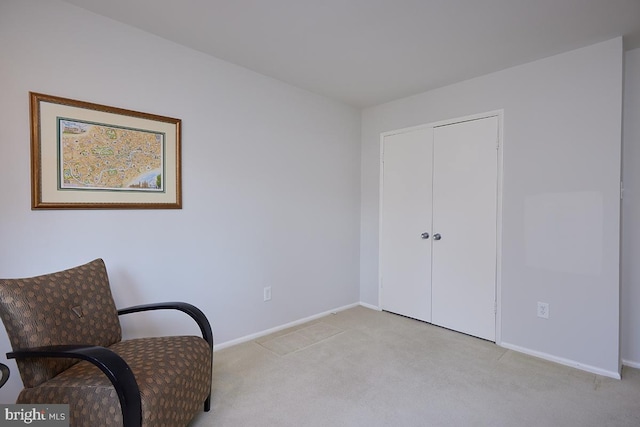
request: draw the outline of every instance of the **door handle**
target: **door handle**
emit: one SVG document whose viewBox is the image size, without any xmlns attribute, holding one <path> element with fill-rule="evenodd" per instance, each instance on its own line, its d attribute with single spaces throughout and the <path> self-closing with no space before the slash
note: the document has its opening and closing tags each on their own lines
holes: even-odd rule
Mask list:
<svg viewBox="0 0 640 427">
<path fill-rule="evenodd" d="M 428 239 L 429 237 L 429 233 L 427 232 L 425 232 L 421 234 L 421 238 L 424 239 Z"/>
<path fill-rule="evenodd" d="M 439 240 L 441 239 L 441 235 L 438 233 L 437 233 L 433 235 L 433 239 L 435 240 Z"/>
</svg>

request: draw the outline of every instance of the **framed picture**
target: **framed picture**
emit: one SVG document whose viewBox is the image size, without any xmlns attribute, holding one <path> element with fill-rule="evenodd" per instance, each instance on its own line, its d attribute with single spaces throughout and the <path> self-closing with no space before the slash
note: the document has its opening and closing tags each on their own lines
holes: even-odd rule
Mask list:
<svg viewBox="0 0 640 427">
<path fill-rule="evenodd" d="M 181 120 L 172 118 L 37 93 L 30 92 L 32 209 L 178 209 L 182 208 L 181 191 Z"/>
</svg>

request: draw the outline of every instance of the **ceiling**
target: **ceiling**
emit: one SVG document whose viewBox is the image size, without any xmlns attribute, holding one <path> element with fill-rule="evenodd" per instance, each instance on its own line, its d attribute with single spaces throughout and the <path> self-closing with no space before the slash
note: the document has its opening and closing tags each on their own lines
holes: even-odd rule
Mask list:
<svg viewBox="0 0 640 427">
<path fill-rule="evenodd" d="M 64 0 L 69 3 L 301 88 L 359 107 L 375 105 L 623 35 L 626 50 L 640 47 L 640 0 L 181 0 Z"/>
</svg>

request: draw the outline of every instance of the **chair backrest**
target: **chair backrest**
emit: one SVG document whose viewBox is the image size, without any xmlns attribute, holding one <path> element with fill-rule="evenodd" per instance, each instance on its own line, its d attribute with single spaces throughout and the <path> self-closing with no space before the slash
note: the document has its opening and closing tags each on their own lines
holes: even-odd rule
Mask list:
<svg viewBox="0 0 640 427">
<path fill-rule="evenodd" d="M 109 284 L 106 268 L 102 259 L 97 259 L 84 265 L 58 272 L 30 278 L 14 279 L 0 279 L 0 314 L 12 346 L 13 350 L 24 349 L 43 346 L 84 344 L 88 345 L 109 346 L 121 340 L 121 329 L 117 312 Z M 18 368 L 25 387 L 34 387 L 55 376 L 78 361 L 70 359 L 45 359 L 32 358 L 17 360 Z"/>
</svg>

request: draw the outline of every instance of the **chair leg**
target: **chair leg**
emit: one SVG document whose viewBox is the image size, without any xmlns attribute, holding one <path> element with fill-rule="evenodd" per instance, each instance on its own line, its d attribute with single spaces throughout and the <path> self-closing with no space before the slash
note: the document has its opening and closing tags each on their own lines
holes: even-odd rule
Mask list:
<svg viewBox="0 0 640 427">
<path fill-rule="evenodd" d="M 211 407 L 211 393 L 210 393 L 205 401 L 204 406 L 204 410 L 205 412 L 209 412 Z"/>
</svg>

